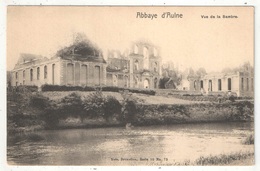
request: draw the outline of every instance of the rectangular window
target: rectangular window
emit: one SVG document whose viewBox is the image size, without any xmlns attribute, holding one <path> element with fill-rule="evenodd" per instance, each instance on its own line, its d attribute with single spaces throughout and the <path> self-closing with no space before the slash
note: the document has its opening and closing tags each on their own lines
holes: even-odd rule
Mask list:
<svg viewBox="0 0 260 171">
<path fill-rule="evenodd" d="M 31 69 L 30 72 L 30 81 L 33 81 L 33 69 Z"/>
<path fill-rule="evenodd" d="M 251 89 L 253 92 L 254 88 L 254 81 L 252 77 L 251 82 Z"/>
<path fill-rule="evenodd" d="M 247 77 L 246 88 L 248 92 L 249 90 L 249 79 Z"/>
<path fill-rule="evenodd" d="M 218 90 L 221 91 L 222 90 L 221 79 L 218 79 Z"/>
<path fill-rule="evenodd" d="M 44 66 L 44 79 L 48 78 L 47 77 L 47 66 Z"/>
<path fill-rule="evenodd" d="M 232 88 L 231 82 L 231 78 L 228 78 L 228 91 L 231 91 L 231 86 Z"/>
<path fill-rule="evenodd" d="M 244 80 L 245 79 L 241 78 L 241 90 L 244 90 Z"/>
<path fill-rule="evenodd" d="M 38 66 L 37 71 L 37 80 L 41 79 L 40 78 L 40 68 Z"/>
</svg>

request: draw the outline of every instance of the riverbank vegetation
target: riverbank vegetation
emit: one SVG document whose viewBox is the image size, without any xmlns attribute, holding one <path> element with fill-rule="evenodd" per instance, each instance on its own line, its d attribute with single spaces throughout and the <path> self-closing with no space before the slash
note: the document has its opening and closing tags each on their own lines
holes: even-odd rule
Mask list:
<svg viewBox="0 0 260 171">
<path fill-rule="evenodd" d="M 244 140 L 243 139 L 242 144 L 249 145 L 255 144 L 254 143 L 254 134 L 248 134 Z"/>
<path fill-rule="evenodd" d="M 142 89 L 126 88 L 111 86 L 94 87 L 88 86 L 75 86 L 57 85 L 50 85 L 46 84 L 41 86 L 42 91 L 46 92 L 47 91 L 96 91 L 97 89 L 104 92 L 108 91 L 109 92 L 115 92 L 128 91 L 132 93 L 137 93 L 151 95 L 155 95 L 156 92 L 154 90 Z"/>
<path fill-rule="evenodd" d="M 139 126 L 146 125 L 172 124 L 179 123 L 223 122 L 242 121 L 253 121 L 254 107 L 253 102 L 247 101 L 243 101 L 219 103 L 207 103 L 163 104 L 147 104 L 143 102 L 144 101 L 128 91 L 121 91 L 120 94 L 121 98 L 111 95 L 104 95 L 103 91 L 98 89 L 89 93 L 85 96 L 77 92 L 68 93 L 64 96 L 56 99 L 51 99 L 43 95 L 43 93 L 37 92 L 31 90 L 21 91 L 9 91 L 7 97 L 8 101 L 7 106 L 8 132 L 23 132 L 44 129 L 82 128 L 97 127 L 123 126 L 128 123 Z"/>
<path fill-rule="evenodd" d="M 240 165 L 250 165 L 254 164 L 254 153 L 252 152 L 242 153 L 244 152 L 236 152 L 238 153 L 228 154 L 223 154 L 215 156 L 209 155 L 211 156 L 206 157 L 202 157 L 198 158 L 195 162 L 195 165 L 199 165 L 203 166 L 210 165 L 233 165 L 233 164 L 234 162 L 239 161 L 240 163 Z M 251 161 L 244 163 L 243 161 L 248 160 L 246 159 L 250 159 Z M 234 165 L 238 165 L 236 164 L 234 164 Z"/>
</svg>

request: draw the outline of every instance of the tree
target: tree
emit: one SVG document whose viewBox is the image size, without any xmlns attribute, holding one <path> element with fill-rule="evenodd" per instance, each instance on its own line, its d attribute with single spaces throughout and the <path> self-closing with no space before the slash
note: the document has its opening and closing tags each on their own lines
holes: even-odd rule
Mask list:
<svg viewBox="0 0 260 171">
<path fill-rule="evenodd" d="M 120 114 L 121 110 L 121 106 L 122 107 L 118 100 L 115 97 L 111 96 L 107 96 L 104 100 L 104 110 L 103 117 L 106 121 L 110 122 L 109 121 L 113 116 L 114 115 L 116 114 Z"/>
<path fill-rule="evenodd" d="M 102 56 L 101 49 L 96 46 L 98 45 L 96 45 L 90 41 L 84 33 L 78 33 L 76 34 L 75 34 L 73 42 L 70 46 L 62 48 L 63 49 L 58 50 L 56 54 L 57 56 L 64 57 L 74 54 L 80 55 L 85 57 L 86 56 L 98 56 L 101 54 Z"/>
<path fill-rule="evenodd" d="M 98 117 L 103 116 L 104 110 L 104 98 L 102 93 L 101 90 L 96 90 L 95 92 L 88 95 L 83 101 L 83 106 L 85 113 L 83 117 L 89 117 L 93 118 L 94 117 Z"/>
<path fill-rule="evenodd" d="M 169 80 L 171 78 L 167 77 L 164 77 L 160 79 L 159 82 L 159 88 L 161 89 L 165 89 L 166 88 L 165 85 Z"/>
</svg>

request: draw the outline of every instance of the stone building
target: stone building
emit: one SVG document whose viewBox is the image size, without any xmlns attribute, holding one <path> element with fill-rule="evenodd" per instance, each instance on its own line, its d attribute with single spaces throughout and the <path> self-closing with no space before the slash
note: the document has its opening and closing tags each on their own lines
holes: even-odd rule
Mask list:
<svg viewBox="0 0 260 171">
<path fill-rule="evenodd" d="M 219 73 L 209 74 L 202 76 L 194 76 L 188 77 L 189 85 L 188 89 L 191 91 L 200 91 L 207 94 L 219 94 L 223 93 L 232 92 L 236 94 L 238 96 L 249 96 L 253 97 L 254 95 L 254 70 L 253 68 L 249 63 L 245 63 L 244 65 L 237 69 L 230 72 L 224 73 Z"/>
<path fill-rule="evenodd" d="M 108 52 L 107 65 L 108 65 L 106 70 L 107 72 L 106 78 L 107 78 L 106 82 L 108 86 L 126 87 L 130 87 L 129 67 L 129 61 L 127 57 L 123 56 L 120 52 L 121 51 L 111 50 L 109 51 Z"/>
<path fill-rule="evenodd" d="M 129 52 L 122 54 L 118 51 L 113 50 L 108 52 L 108 57 L 107 61 L 108 65 L 107 70 L 107 85 L 112 86 L 126 87 L 135 88 L 143 88 L 154 89 L 158 88 L 159 81 L 161 74 L 161 58 L 159 54 L 159 48 L 149 43 L 138 42 L 132 44 Z"/>
<path fill-rule="evenodd" d="M 12 79 L 11 84 L 12 86 L 25 85 L 33 85 L 40 86 L 44 84 L 63 85 L 83 86 L 86 85 L 93 86 L 106 85 L 106 63 L 101 54 L 93 55 L 95 54 L 88 54 L 84 55 L 72 53 L 62 57 L 56 56 L 50 59 L 45 57 L 28 54 L 21 54 L 21 56 L 11 73 L 12 73 Z"/>
<path fill-rule="evenodd" d="M 58 51 L 56 55 L 50 59 L 45 57 L 29 54 L 21 54 L 21 56 L 11 73 L 12 77 L 11 86 L 26 85 L 33 85 L 40 86 L 44 84 L 79 86 L 106 86 L 128 87 L 135 88 L 158 88 L 158 85 L 161 73 L 160 67 L 161 63 L 161 58 L 159 55 L 159 48 L 147 43 L 136 43 L 132 45 L 130 52 L 125 53 L 122 55 L 119 51 L 113 50 L 108 52 L 107 64 L 100 50 L 95 48 L 86 46 L 86 44 L 79 43 L 77 46 L 73 45 Z"/>
</svg>

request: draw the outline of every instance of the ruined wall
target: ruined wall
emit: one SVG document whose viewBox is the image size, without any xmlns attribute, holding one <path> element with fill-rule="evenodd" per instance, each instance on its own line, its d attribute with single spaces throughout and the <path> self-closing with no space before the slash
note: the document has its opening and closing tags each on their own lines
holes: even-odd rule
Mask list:
<svg viewBox="0 0 260 171">
<path fill-rule="evenodd" d="M 11 84 L 12 86 L 25 85 L 33 85 L 40 86 L 44 84 L 60 84 L 60 59 L 58 58 L 54 58 L 56 59 L 53 59 L 32 65 L 28 65 L 24 66 L 22 64 L 19 68 L 12 70 L 12 79 Z M 47 71 L 44 70 L 45 66 L 47 69 Z"/>
<path fill-rule="evenodd" d="M 105 85 L 106 83 L 106 73 L 105 68 L 106 70 L 106 64 L 104 63 L 90 62 L 77 61 L 67 60 L 62 60 L 61 69 L 61 85 L 81 86 L 96 86 Z"/>
</svg>

